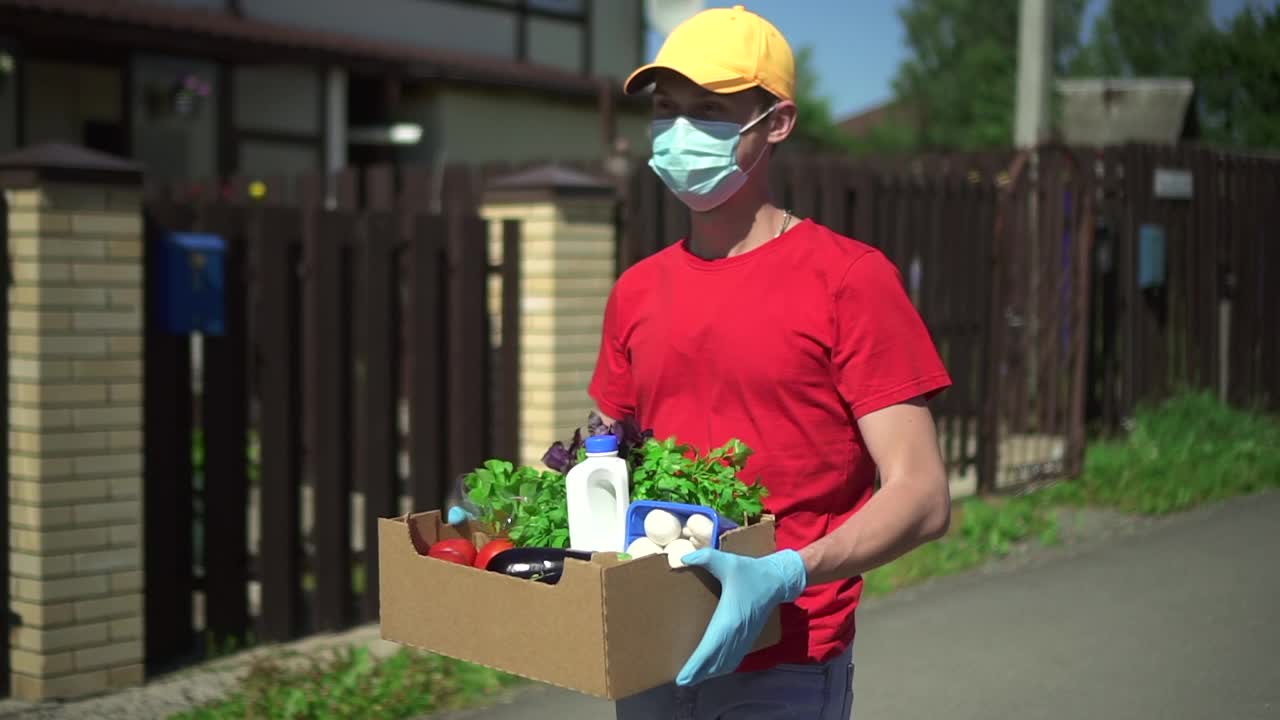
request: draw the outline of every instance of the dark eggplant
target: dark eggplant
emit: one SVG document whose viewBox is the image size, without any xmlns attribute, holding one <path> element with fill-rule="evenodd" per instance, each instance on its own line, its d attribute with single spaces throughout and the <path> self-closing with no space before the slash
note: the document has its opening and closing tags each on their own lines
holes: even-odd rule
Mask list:
<svg viewBox="0 0 1280 720">
<path fill-rule="evenodd" d="M 549 584 L 556 584 L 562 575 L 565 558 L 572 558 L 587 561 L 591 559 L 591 552 L 552 548 L 530 547 L 521 547 L 508 549 L 494 555 L 486 565 L 486 570 L 505 574 L 522 579 L 530 579 Z"/>
</svg>

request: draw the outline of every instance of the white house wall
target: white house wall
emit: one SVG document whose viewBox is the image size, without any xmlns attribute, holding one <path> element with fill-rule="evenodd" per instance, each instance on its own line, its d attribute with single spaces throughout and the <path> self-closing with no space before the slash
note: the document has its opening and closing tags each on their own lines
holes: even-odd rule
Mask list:
<svg viewBox="0 0 1280 720">
<path fill-rule="evenodd" d="M 515 13 L 491 7 L 475 7 L 451 0 L 243 0 L 241 5 L 247 17 L 281 24 L 395 42 L 418 47 L 468 52 L 507 59 L 517 59 Z M 591 73 L 622 78 L 644 59 L 639 25 L 641 0 L 590 0 Z M 529 20 L 528 52 L 530 61 L 574 71 L 580 70 L 583 44 L 573 23 L 530 15 Z M 158 0 L 168 5 L 226 10 L 226 0 Z"/>
<path fill-rule="evenodd" d="M 180 7 L 199 8 L 214 10 L 225 10 L 228 5 L 227 0 L 161 0 L 162 4 L 166 4 Z"/>
<path fill-rule="evenodd" d="M 538 17 L 530 17 L 528 21 L 528 57 L 530 62 L 554 67 L 571 72 L 580 72 L 582 68 L 582 59 L 584 47 L 580 25 L 568 22 Z"/>
<path fill-rule="evenodd" d="M 515 59 L 515 17 L 511 12 L 438 0 L 253 0 L 243 4 L 245 15 L 256 19 L 318 30 L 363 36 L 420 47 L 469 52 Z"/>
<path fill-rule="evenodd" d="M 246 176 L 257 178 L 276 176 L 284 177 L 287 181 L 301 174 L 318 170 L 320 166 L 319 150 L 315 146 L 290 145 L 251 140 L 243 140 L 239 145 L 236 159 L 238 172 Z"/>
<path fill-rule="evenodd" d="M 448 161 L 471 163 L 538 160 L 587 160 L 599 158 L 603 150 L 599 115 L 593 103 L 560 101 L 531 94 L 501 94 L 492 92 L 444 89 L 427 98 L 405 103 L 409 116 L 429 126 L 432 146 L 422 148 L 418 160 L 426 161 L 443 146 Z M 618 132 L 630 140 L 633 148 L 647 148 L 647 121 L 642 115 L 619 113 L 617 119 Z"/>
<path fill-rule="evenodd" d="M 236 66 L 234 73 L 234 121 L 237 128 L 244 130 L 273 131 L 314 135 L 320 133 L 319 120 L 321 104 L 321 72 L 317 67 L 273 65 Z"/>
<path fill-rule="evenodd" d="M 639 0 L 593 0 L 591 5 L 592 29 L 592 70 L 594 74 L 615 77 L 619 82 L 645 60 L 641 46 Z"/>
</svg>

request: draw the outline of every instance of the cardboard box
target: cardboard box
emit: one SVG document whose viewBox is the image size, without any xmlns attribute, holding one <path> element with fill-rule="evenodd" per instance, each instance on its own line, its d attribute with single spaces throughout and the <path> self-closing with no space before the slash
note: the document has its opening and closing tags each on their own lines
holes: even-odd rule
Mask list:
<svg viewBox="0 0 1280 720">
<path fill-rule="evenodd" d="M 380 636 L 388 640 L 613 701 L 673 681 L 703 635 L 718 600 L 719 582 L 702 568 L 671 569 L 664 555 L 621 561 L 613 553 L 595 553 L 590 561 L 568 559 L 559 582 L 552 585 L 451 563 L 419 554 L 437 540 L 462 536 L 435 511 L 379 520 Z M 760 557 L 776 551 L 773 519 L 767 516 L 759 523 L 733 530 L 722 536 L 722 550 Z M 757 649 L 778 643 L 781 634 L 776 609 L 755 645 Z M 484 537 L 464 528 L 473 541 Z"/>
</svg>

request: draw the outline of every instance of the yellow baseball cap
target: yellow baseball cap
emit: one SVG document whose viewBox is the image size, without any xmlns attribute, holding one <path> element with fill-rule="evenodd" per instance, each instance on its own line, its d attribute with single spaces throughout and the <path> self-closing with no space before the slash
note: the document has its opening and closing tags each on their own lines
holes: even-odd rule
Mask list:
<svg viewBox="0 0 1280 720">
<path fill-rule="evenodd" d="M 780 99 L 794 100 L 795 72 L 793 53 L 788 43 L 776 27 L 758 15 L 746 10 L 741 4 L 730 8 L 715 8 L 702 11 L 677 26 L 666 39 L 653 62 L 634 71 L 624 84 L 624 92 L 635 93 L 653 82 L 652 75 L 656 69 L 667 69 L 677 72 L 709 91 L 725 94 L 761 87 Z"/>
</svg>

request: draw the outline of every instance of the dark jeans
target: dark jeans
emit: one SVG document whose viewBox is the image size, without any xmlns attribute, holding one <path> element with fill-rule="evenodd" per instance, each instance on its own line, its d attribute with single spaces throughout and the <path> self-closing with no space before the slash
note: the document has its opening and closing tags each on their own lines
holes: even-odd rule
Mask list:
<svg viewBox="0 0 1280 720">
<path fill-rule="evenodd" d="M 616 720 L 781 720 L 789 718 L 809 720 L 847 720 L 851 717 L 853 698 L 853 661 L 851 648 L 843 654 L 824 664 L 802 665 L 781 665 L 768 670 L 751 673 L 735 673 L 714 678 L 696 686 L 684 689 L 671 683 L 616 702 Z"/>
</svg>

